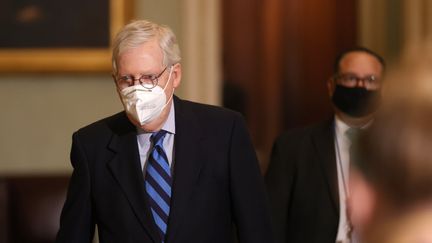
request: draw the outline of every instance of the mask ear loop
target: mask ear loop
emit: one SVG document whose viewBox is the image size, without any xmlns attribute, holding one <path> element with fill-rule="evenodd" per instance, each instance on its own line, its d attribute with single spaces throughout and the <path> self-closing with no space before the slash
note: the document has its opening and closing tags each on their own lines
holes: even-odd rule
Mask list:
<svg viewBox="0 0 432 243">
<path fill-rule="evenodd" d="M 174 92 L 175 88 L 173 87 L 170 97 L 167 102 L 166 102 L 162 108 L 162 110 L 170 103 L 173 97 Z M 168 76 L 168 81 L 163 89 L 164 92 L 165 90 L 168 85 L 168 84 L 170 81 L 173 68 L 173 65 L 171 65 L 170 69 L 169 78 Z"/>
<path fill-rule="evenodd" d="M 173 68 L 173 64 L 172 66 L 171 64 L 170 69 L 168 80 L 163 89 L 164 92 L 167 87 L 171 79 L 172 72 Z"/>
</svg>

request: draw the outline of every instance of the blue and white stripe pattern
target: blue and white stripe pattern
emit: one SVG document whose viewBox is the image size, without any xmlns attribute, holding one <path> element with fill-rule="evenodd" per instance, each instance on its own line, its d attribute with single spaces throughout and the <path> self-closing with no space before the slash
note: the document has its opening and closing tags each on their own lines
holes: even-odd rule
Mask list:
<svg viewBox="0 0 432 243">
<path fill-rule="evenodd" d="M 167 157 L 163 147 L 163 141 L 167 131 L 161 130 L 159 132 L 155 133 L 151 136 L 153 143 L 153 148 L 148 159 L 145 180 L 145 186 L 152 214 L 163 243 L 165 240 L 165 235 L 167 231 L 168 220 L 170 209 L 172 179 L 171 172 Z"/>
</svg>

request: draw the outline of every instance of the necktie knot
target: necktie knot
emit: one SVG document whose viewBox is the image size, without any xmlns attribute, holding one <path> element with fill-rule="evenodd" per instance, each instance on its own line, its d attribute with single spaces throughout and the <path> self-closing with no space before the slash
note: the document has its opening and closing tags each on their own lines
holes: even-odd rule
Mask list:
<svg viewBox="0 0 432 243">
<path fill-rule="evenodd" d="M 357 138 L 360 132 L 360 130 L 361 129 L 357 128 L 350 127 L 345 133 L 348 138 L 349 139 L 351 143 L 355 141 Z"/>
<path fill-rule="evenodd" d="M 154 146 L 158 145 L 162 147 L 163 147 L 162 144 L 164 138 L 167 132 L 168 131 L 163 130 L 159 130 L 161 131 L 156 132 L 151 135 L 151 141 L 153 142 Z"/>
</svg>

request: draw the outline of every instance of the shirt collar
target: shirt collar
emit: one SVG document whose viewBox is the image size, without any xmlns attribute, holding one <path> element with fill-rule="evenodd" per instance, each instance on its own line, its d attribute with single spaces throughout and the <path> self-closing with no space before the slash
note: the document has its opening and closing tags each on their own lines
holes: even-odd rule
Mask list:
<svg viewBox="0 0 432 243">
<path fill-rule="evenodd" d="M 350 126 L 343 121 L 336 115 L 335 116 L 335 125 L 338 132 L 343 132 L 343 133 L 347 131 L 350 127 Z M 359 128 L 359 129 L 363 130 L 369 128 L 373 122 L 373 119 L 372 119 L 366 123 L 366 124 Z"/>
<path fill-rule="evenodd" d="M 337 116 L 335 116 L 335 125 L 336 133 L 339 134 L 345 134 L 345 133 L 350 127 Z"/>
</svg>

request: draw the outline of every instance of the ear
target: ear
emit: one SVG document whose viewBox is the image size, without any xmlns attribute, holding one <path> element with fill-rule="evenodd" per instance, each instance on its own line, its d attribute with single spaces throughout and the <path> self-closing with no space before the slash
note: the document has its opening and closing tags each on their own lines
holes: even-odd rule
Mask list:
<svg viewBox="0 0 432 243">
<path fill-rule="evenodd" d="M 116 88 L 116 91 L 121 102 L 122 102 L 120 90 L 118 84 L 117 86 L 117 82 L 116 78 L 117 79 L 115 74 L 112 74 L 113 81 Z"/>
<path fill-rule="evenodd" d="M 177 88 L 180 85 L 181 81 L 182 71 L 181 64 L 179 63 L 175 63 L 177 64 L 174 64 L 172 73 L 173 83 L 173 88 Z"/>
<path fill-rule="evenodd" d="M 327 88 L 329 97 L 331 98 L 333 95 L 335 88 L 334 78 L 332 77 L 330 77 L 327 81 Z"/>
<path fill-rule="evenodd" d="M 116 76 L 113 72 L 112 75 L 111 75 L 115 84 L 117 84 L 116 80 Z"/>
</svg>

